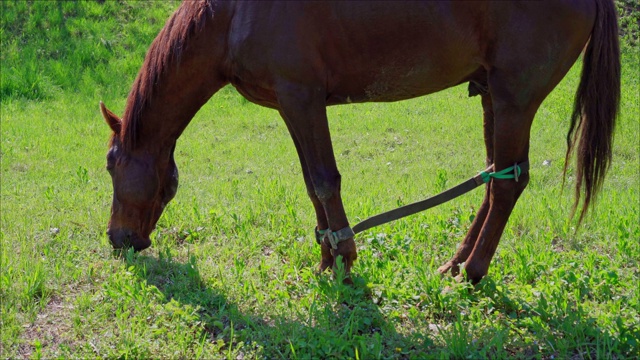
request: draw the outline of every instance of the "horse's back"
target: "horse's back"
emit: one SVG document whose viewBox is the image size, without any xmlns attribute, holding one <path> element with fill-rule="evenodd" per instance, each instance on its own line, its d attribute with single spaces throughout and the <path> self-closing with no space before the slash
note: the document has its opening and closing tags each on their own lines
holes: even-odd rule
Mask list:
<svg viewBox="0 0 640 360">
<path fill-rule="evenodd" d="M 583 46 L 591 29 L 575 32 L 593 17 L 590 2 L 491 2 L 481 1 L 337 2 L 241 2 L 235 4 L 229 35 L 229 61 L 236 87 L 267 89 L 275 87 L 281 81 L 325 87 L 328 103 L 371 101 L 394 101 L 432 93 L 473 79 L 477 75 L 486 76 L 483 70 L 489 69 L 509 52 L 522 58 L 524 63 L 538 50 L 551 53 L 550 60 L 577 37 Z M 269 97 L 268 91 L 262 91 L 261 96 Z"/>
</svg>

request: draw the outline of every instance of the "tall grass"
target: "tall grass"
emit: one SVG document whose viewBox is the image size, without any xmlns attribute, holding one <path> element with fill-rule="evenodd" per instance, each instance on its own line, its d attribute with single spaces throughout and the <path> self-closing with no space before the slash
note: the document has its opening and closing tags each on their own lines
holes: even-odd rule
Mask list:
<svg viewBox="0 0 640 360">
<path fill-rule="evenodd" d="M 98 93 L 121 96 L 126 94 L 149 44 L 170 13 L 177 5 L 178 1 L 129 1 L 125 2 L 103 1 L 4 1 L 0 3 L 2 11 L 2 25 L 0 32 L 2 43 L 2 78 L 0 93 L 3 98 L 51 99 L 62 92 L 71 92 L 93 97 Z"/>
</svg>

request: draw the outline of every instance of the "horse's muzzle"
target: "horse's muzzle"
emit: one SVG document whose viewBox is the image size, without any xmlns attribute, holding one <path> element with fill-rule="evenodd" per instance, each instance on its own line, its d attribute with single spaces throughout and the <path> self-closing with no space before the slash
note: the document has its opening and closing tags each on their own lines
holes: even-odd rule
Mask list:
<svg viewBox="0 0 640 360">
<path fill-rule="evenodd" d="M 133 231 L 126 229 L 108 229 L 106 233 L 114 249 L 119 249 L 133 247 L 135 251 L 140 251 L 150 247 L 151 241 L 148 237 L 146 238 L 141 237 Z"/>
</svg>

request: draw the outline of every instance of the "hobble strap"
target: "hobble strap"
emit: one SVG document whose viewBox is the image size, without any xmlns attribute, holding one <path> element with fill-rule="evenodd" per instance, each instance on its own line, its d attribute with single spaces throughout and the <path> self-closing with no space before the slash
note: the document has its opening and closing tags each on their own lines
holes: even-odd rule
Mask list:
<svg viewBox="0 0 640 360">
<path fill-rule="evenodd" d="M 346 227 L 342 229 L 334 232 L 329 230 L 325 232 L 325 237 L 329 243 L 330 247 L 334 250 L 338 249 L 338 244 L 343 241 L 347 240 L 355 236 L 355 234 L 351 227 Z"/>
<path fill-rule="evenodd" d="M 317 226 L 316 225 L 315 231 L 315 235 L 316 243 L 319 245 L 321 245 L 326 233 L 329 229 L 319 230 Z"/>
<path fill-rule="evenodd" d="M 519 177 L 523 172 L 521 166 L 525 167 L 526 165 L 528 168 L 528 162 L 524 162 L 520 164 L 516 164 L 513 166 L 509 167 L 497 172 L 492 172 L 482 171 L 479 175 L 481 176 L 483 183 L 488 183 L 491 178 L 500 179 L 514 179 L 517 183 Z"/>
<path fill-rule="evenodd" d="M 528 173 L 529 169 L 529 162 L 526 160 L 506 169 L 496 172 L 492 172 L 494 165 L 470 179 L 454 187 L 429 198 L 392 210 L 371 217 L 355 225 L 352 230 L 356 233 L 359 233 L 370 228 L 396 220 L 431 208 L 446 202 L 464 194 L 488 182 L 492 179 L 513 179 L 517 182 L 520 176 Z"/>
</svg>

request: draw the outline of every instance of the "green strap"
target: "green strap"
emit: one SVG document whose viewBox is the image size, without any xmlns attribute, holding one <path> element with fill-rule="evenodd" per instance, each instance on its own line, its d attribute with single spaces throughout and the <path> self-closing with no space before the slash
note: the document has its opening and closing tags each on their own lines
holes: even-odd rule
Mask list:
<svg viewBox="0 0 640 360">
<path fill-rule="evenodd" d="M 488 183 L 491 178 L 500 179 L 517 179 L 521 175 L 522 171 L 519 165 L 515 165 L 497 172 L 490 172 L 482 171 L 480 174 L 484 183 Z"/>
</svg>

